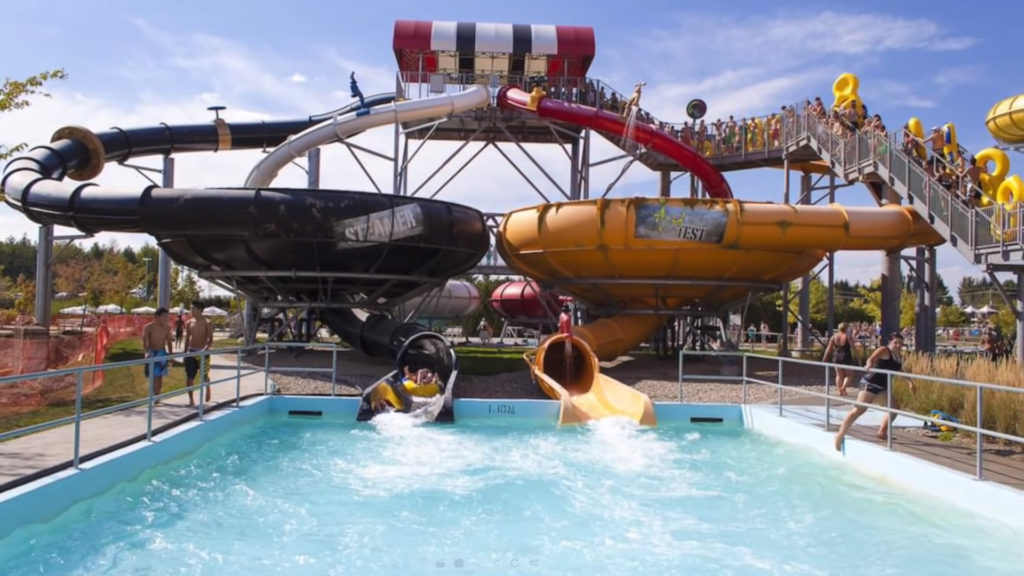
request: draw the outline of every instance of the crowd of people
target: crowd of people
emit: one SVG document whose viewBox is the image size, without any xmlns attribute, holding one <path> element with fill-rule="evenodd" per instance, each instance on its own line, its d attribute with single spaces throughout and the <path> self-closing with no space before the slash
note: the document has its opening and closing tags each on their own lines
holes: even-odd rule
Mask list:
<svg viewBox="0 0 1024 576">
<path fill-rule="evenodd" d="M 627 97 L 593 80 L 577 83 L 568 78 L 548 84 L 546 90 L 549 97 L 582 104 L 630 117 L 634 120 L 654 126 L 708 157 L 777 149 L 782 147 L 783 125 L 799 118 L 796 106 L 782 106 L 779 112 L 763 116 L 719 118 L 710 123 L 702 119 L 675 124 L 658 120 L 639 105 L 640 82 L 631 97 Z M 973 157 L 959 149 L 949 150 L 942 130 L 937 125 L 921 138 L 915 137 L 907 124 L 901 130 L 903 152 L 920 164 L 927 174 L 968 207 L 977 206 L 983 195 L 981 181 L 986 168 Z M 805 100 L 800 114 L 817 117 L 830 133 L 844 139 L 863 132 L 876 137 L 879 151 L 893 138 L 879 114 L 869 114 L 867 106 L 858 100 L 851 100 L 839 107 L 826 106 L 820 97 Z"/>
</svg>

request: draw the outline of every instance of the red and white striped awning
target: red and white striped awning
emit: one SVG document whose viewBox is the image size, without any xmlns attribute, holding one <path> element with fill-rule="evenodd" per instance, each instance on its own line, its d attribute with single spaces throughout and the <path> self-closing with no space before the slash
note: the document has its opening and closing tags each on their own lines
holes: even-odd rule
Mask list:
<svg viewBox="0 0 1024 576">
<path fill-rule="evenodd" d="M 393 46 L 400 71 L 409 81 L 428 81 L 423 75 L 443 73 L 510 76 L 585 77 L 595 54 L 595 35 L 592 27 L 438 21 L 412 21 L 400 20 L 395 23 Z"/>
</svg>

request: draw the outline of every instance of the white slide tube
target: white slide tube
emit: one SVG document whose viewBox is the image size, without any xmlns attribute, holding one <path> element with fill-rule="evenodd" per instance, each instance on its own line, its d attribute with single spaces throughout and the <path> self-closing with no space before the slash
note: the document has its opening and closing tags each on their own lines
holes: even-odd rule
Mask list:
<svg viewBox="0 0 1024 576">
<path fill-rule="evenodd" d="M 340 140 L 374 127 L 400 122 L 407 122 L 442 117 L 487 105 L 491 98 L 485 86 L 473 86 L 463 92 L 407 101 L 398 101 L 334 117 L 290 138 L 272 151 L 253 168 L 246 180 L 245 187 L 256 188 L 269 186 L 277 176 L 280 170 L 294 160 L 305 155 L 311 149 Z"/>
</svg>

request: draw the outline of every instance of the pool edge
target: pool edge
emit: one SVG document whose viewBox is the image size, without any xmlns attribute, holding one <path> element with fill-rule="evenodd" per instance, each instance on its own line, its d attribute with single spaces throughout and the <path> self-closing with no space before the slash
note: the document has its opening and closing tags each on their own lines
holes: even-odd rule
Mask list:
<svg viewBox="0 0 1024 576">
<path fill-rule="evenodd" d="M 886 450 L 884 446 L 847 437 L 844 450 L 840 453 L 834 449 L 834 432 L 829 432 L 793 417 L 778 416 L 778 406 L 764 405 L 747 406 L 743 410 L 745 426 L 754 431 L 793 444 L 807 446 L 829 459 L 840 460 L 865 475 L 881 478 L 904 489 L 943 500 L 989 519 L 995 520 L 1016 530 L 1024 530 L 1024 492 L 996 482 L 980 480 L 957 470 L 904 453 Z"/>
</svg>

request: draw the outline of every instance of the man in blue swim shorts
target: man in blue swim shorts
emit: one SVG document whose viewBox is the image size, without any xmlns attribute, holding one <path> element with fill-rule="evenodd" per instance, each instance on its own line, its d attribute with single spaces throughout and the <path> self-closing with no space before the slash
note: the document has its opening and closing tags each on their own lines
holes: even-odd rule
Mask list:
<svg viewBox="0 0 1024 576">
<path fill-rule="evenodd" d="M 171 331 L 168 321 L 168 309 L 161 307 L 155 311 L 153 321 L 144 327 L 142 342 L 146 358 L 154 358 L 165 357 L 173 352 L 173 340 Z M 157 361 L 145 364 L 145 374 L 148 379 L 150 375 L 150 367 L 152 367 L 153 385 L 153 396 L 159 396 L 162 390 L 163 378 L 168 372 L 168 361 Z"/>
</svg>

